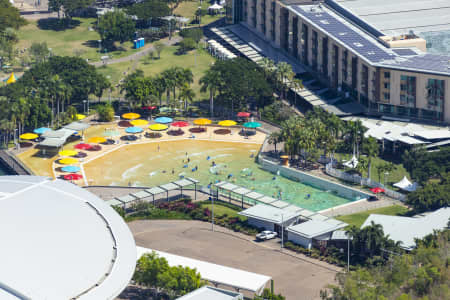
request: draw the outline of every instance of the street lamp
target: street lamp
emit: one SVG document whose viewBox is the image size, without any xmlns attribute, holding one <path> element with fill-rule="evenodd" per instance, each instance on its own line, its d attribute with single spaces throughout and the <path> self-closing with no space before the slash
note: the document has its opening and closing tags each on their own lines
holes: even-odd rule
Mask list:
<svg viewBox="0 0 450 300">
<path fill-rule="evenodd" d="M 384 178 L 384 186 L 386 186 L 386 179 L 389 174 L 389 172 L 385 172 L 384 175 L 385 175 Z"/>
<path fill-rule="evenodd" d="M 212 197 L 212 193 L 210 193 L 211 196 L 208 198 L 211 200 L 212 204 L 211 220 L 212 221 L 211 223 L 212 227 L 211 229 L 214 233 L 214 197 L 213 195 Z"/>
<path fill-rule="evenodd" d="M 86 112 L 86 104 L 87 100 L 83 100 L 83 108 L 85 114 Z"/>
<path fill-rule="evenodd" d="M 280 214 L 274 214 L 277 216 L 281 216 L 281 250 L 283 249 L 284 245 L 284 214 L 282 213 Z"/>
</svg>

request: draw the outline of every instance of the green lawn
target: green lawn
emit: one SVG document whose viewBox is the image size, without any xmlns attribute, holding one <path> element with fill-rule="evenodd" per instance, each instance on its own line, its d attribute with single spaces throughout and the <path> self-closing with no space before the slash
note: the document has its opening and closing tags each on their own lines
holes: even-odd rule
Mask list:
<svg viewBox="0 0 450 300">
<path fill-rule="evenodd" d="M 408 210 L 406 207 L 398 205 L 394 205 L 392 206 L 384 207 L 376 209 L 370 210 L 364 212 L 341 216 L 335 217 L 337 219 L 344 222 L 349 224 L 350 225 L 354 225 L 358 227 L 360 227 L 364 222 L 370 214 L 374 214 L 393 215 L 393 216 L 397 215 L 401 215 L 405 214 Z"/>
<path fill-rule="evenodd" d="M 200 6 L 200 2 L 198 1 L 185 1 L 180 3 L 176 9 L 174 10 L 174 14 L 189 18 L 191 22 L 192 21 L 195 20 L 195 13 L 199 6 Z M 207 14 L 209 15 L 202 16 L 201 20 L 201 24 L 204 25 L 208 24 L 217 20 L 224 16 L 225 15 L 214 15 L 214 16 Z M 208 1 L 202 1 L 202 9 L 207 9 L 212 4 Z M 194 24 L 191 26 L 198 26 L 198 24 Z"/>
<path fill-rule="evenodd" d="M 389 174 L 386 179 L 386 184 L 392 188 L 397 190 L 391 185 L 399 181 L 406 175 L 410 180 L 410 176 L 402 164 L 394 164 L 397 168 Z M 383 163 L 389 163 L 381 158 L 377 157 L 372 159 L 371 172 L 372 180 L 378 181 L 384 184 L 384 174 L 381 174 L 381 178 L 379 178 L 376 167 Z M 348 160 L 352 158 L 352 154 L 343 153 L 339 153 L 335 156 L 339 159 Z M 367 178 L 367 173 L 363 175 Z"/>
<path fill-rule="evenodd" d="M 92 61 L 99 61 L 101 56 L 106 53 L 99 53 L 98 42 L 100 38 L 99 34 L 94 30 L 88 30 L 95 26 L 96 19 L 92 18 L 74 18 L 74 21 L 81 23 L 72 29 L 61 30 L 43 29 L 39 28 L 36 21 L 30 21 L 29 24 L 23 27 L 18 31 L 19 39 L 18 49 L 29 48 L 33 42 L 47 42 L 48 47 L 51 48 L 54 55 L 65 56 L 74 56 L 76 51 L 81 51 L 81 57 L 86 58 Z M 119 50 L 107 53 L 106 55 L 116 58 L 130 55 L 138 50 L 132 48 L 132 42 L 126 42 L 123 44 L 117 44 L 116 46 Z"/>
<path fill-rule="evenodd" d="M 217 216 L 221 216 L 225 214 L 229 215 L 227 216 L 237 217 L 242 220 L 244 220 L 247 218 L 246 217 L 238 215 L 238 211 L 230 208 L 226 206 L 221 205 L 217 203 L 215 203 L 214 206 L 214 215 Z M 210 210 L 212 210 L 212 204 L 202 204 L 201 207 L 206 208 L 207 208 Z"/>
<path fill-rule="evenodd" d="M 136 69 L 141 69 L 146 76 L 155 75 L 160 73 L 164 70 L 171 67 L 178 66 L 191 69 L 194 76 L 194 81 L 192 87 L 196 94 L 198 99 L 207 97 L 207 94 L 200 93 L 200 86 L 198 82 L 205 72 L 215 60 L 215 59 L 204 50 L 195 50 L 183 55 L 177 55 L 175 54 L 177 47 L 175 46 L 168 46 L 162 51 L 160 59 L 151 60 L 147 57 L 143 57 L 136 65 Z M 113 84 L 116 85 L 120 79 L 124 77 L 124 72 L 129 72 L 132 68 L 133 62 L 124 62 L 122 63 L 112 64 L 105 67 L 99 67 L 99 72 L 107 76 L 109 75 Z M 116 89 L 113 94 L 113 96 L 118 96 L 118 90 Z"/>
</svg>

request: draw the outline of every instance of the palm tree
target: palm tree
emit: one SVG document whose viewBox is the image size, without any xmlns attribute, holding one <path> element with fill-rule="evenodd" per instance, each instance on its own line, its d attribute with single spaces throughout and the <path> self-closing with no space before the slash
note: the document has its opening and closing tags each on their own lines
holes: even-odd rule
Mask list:
<svg viewBox="0 0 450 300">
<path fill-rule="evenodd" d="M 281 136 L 280 132 L 273 132 L 269 135 L 268 139 L 268 143 L 270 144 L 274 144 L 275 152 L 277 152 L 277 143 L 281 141 Z"/>
<path fill-rule="evenodd" d="M 368 173 L 369 181 L 371 178 L 371 167 L 372 159 L 378 155 L 379 153 L 379 146 L 376 139 L 372 137 L 366 138 L 363 144 L 363 150 L 368 156 Z"/>
<path fill-rule="evenodd" d="M 187 109 L 187 103 L 192 101 L 193 100 L 195 96 L 195 92 L 191 89 L 188 83 L 185 83 L 181 89 L 179 97 L 184 101 L 184 110 L 186 113 Z"/>
<path fill-rule="evenodd" d="M 165 90 L 166 90 L 164 78 L 160 75 L 156 77 L 155 77 L 153 81 L 157 95 L 159 99 L 159 106 L 162 106 L 162 95 L 163 95 Z"/>
<path fill-rule="evenodd" d="M 201 78 L 199 82 L 201 85 L 201 92 L 205 92 L 209 89 L 210 97 L 210 113 L 211 119 L 214 115 L 214 97 L 220 86 L 221 82 L 221 77 L 219 72 L 210 68 L 210 69 L 206 71 L 205 75 Z"/>
<path fill-rule="evenodd" d="M 264 77 L 267 79 L 273 75 L 276 69 L 276 65 L 275 65 L 274 61 L 266 57 L 264 57 L 260 62 L 259 66 L 263 69 L 264 73 Z"/>
<path fill-rule="evenodd" d="M 282 98 L 286 98 L 287 84 L 292 81 L 293 78 L 295 74 L 292 70 L 292 66 L 285 62 L 279 62 L 276 66 L 277 68 L 276 73 L 278 82 L 281 84 Z"/>
<path fill-rule="evenodd" d="M 357 164 L 356 169 L 361 175 L 363 177 L 365 171 L 367 171 L 368 165 L 367 159 L 363 157 L 360 157 L 358 162 L 358 166 Z"/>
<path fill-rule="evenodd" d="M 296 99 L 297 91 L 298 91 L 304 88 L 302 81 L 302 80 L 294 78 L 289 84 L 289 86 L 294 92 L 294 104 L 296 107 Z"/>
</svg>

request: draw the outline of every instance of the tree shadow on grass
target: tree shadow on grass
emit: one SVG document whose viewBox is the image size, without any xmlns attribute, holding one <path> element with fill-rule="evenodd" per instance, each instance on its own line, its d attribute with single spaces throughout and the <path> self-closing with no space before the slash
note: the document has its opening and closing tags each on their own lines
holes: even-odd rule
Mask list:
<svg viewBox="0 0 450 300">
<path fill-rule="evenodd" d="M 68 29 L 73 29 L 79 26 L 82 23 L 78 20 L 68 19 L 48 18 L 46 19 L 40 19 L 37 24 L 38 28 L 42 30 L 64 31 Z"/>
</svg>

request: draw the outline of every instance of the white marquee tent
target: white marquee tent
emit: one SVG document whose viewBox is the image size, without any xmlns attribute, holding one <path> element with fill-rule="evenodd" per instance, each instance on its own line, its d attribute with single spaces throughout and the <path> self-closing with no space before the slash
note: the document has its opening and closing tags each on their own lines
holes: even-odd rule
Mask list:
<svg viewBox="0 0 450 300">
<path fill-rule="evenodd" d="M 415 191 L 417 189 L 418 185 L 416 182 L 412 183 L 408 180 L 406 176 L 404 176 L 402 180 L 394 184 L 394 186 L 406 191 L 411 192 Z"/>
</svg>

